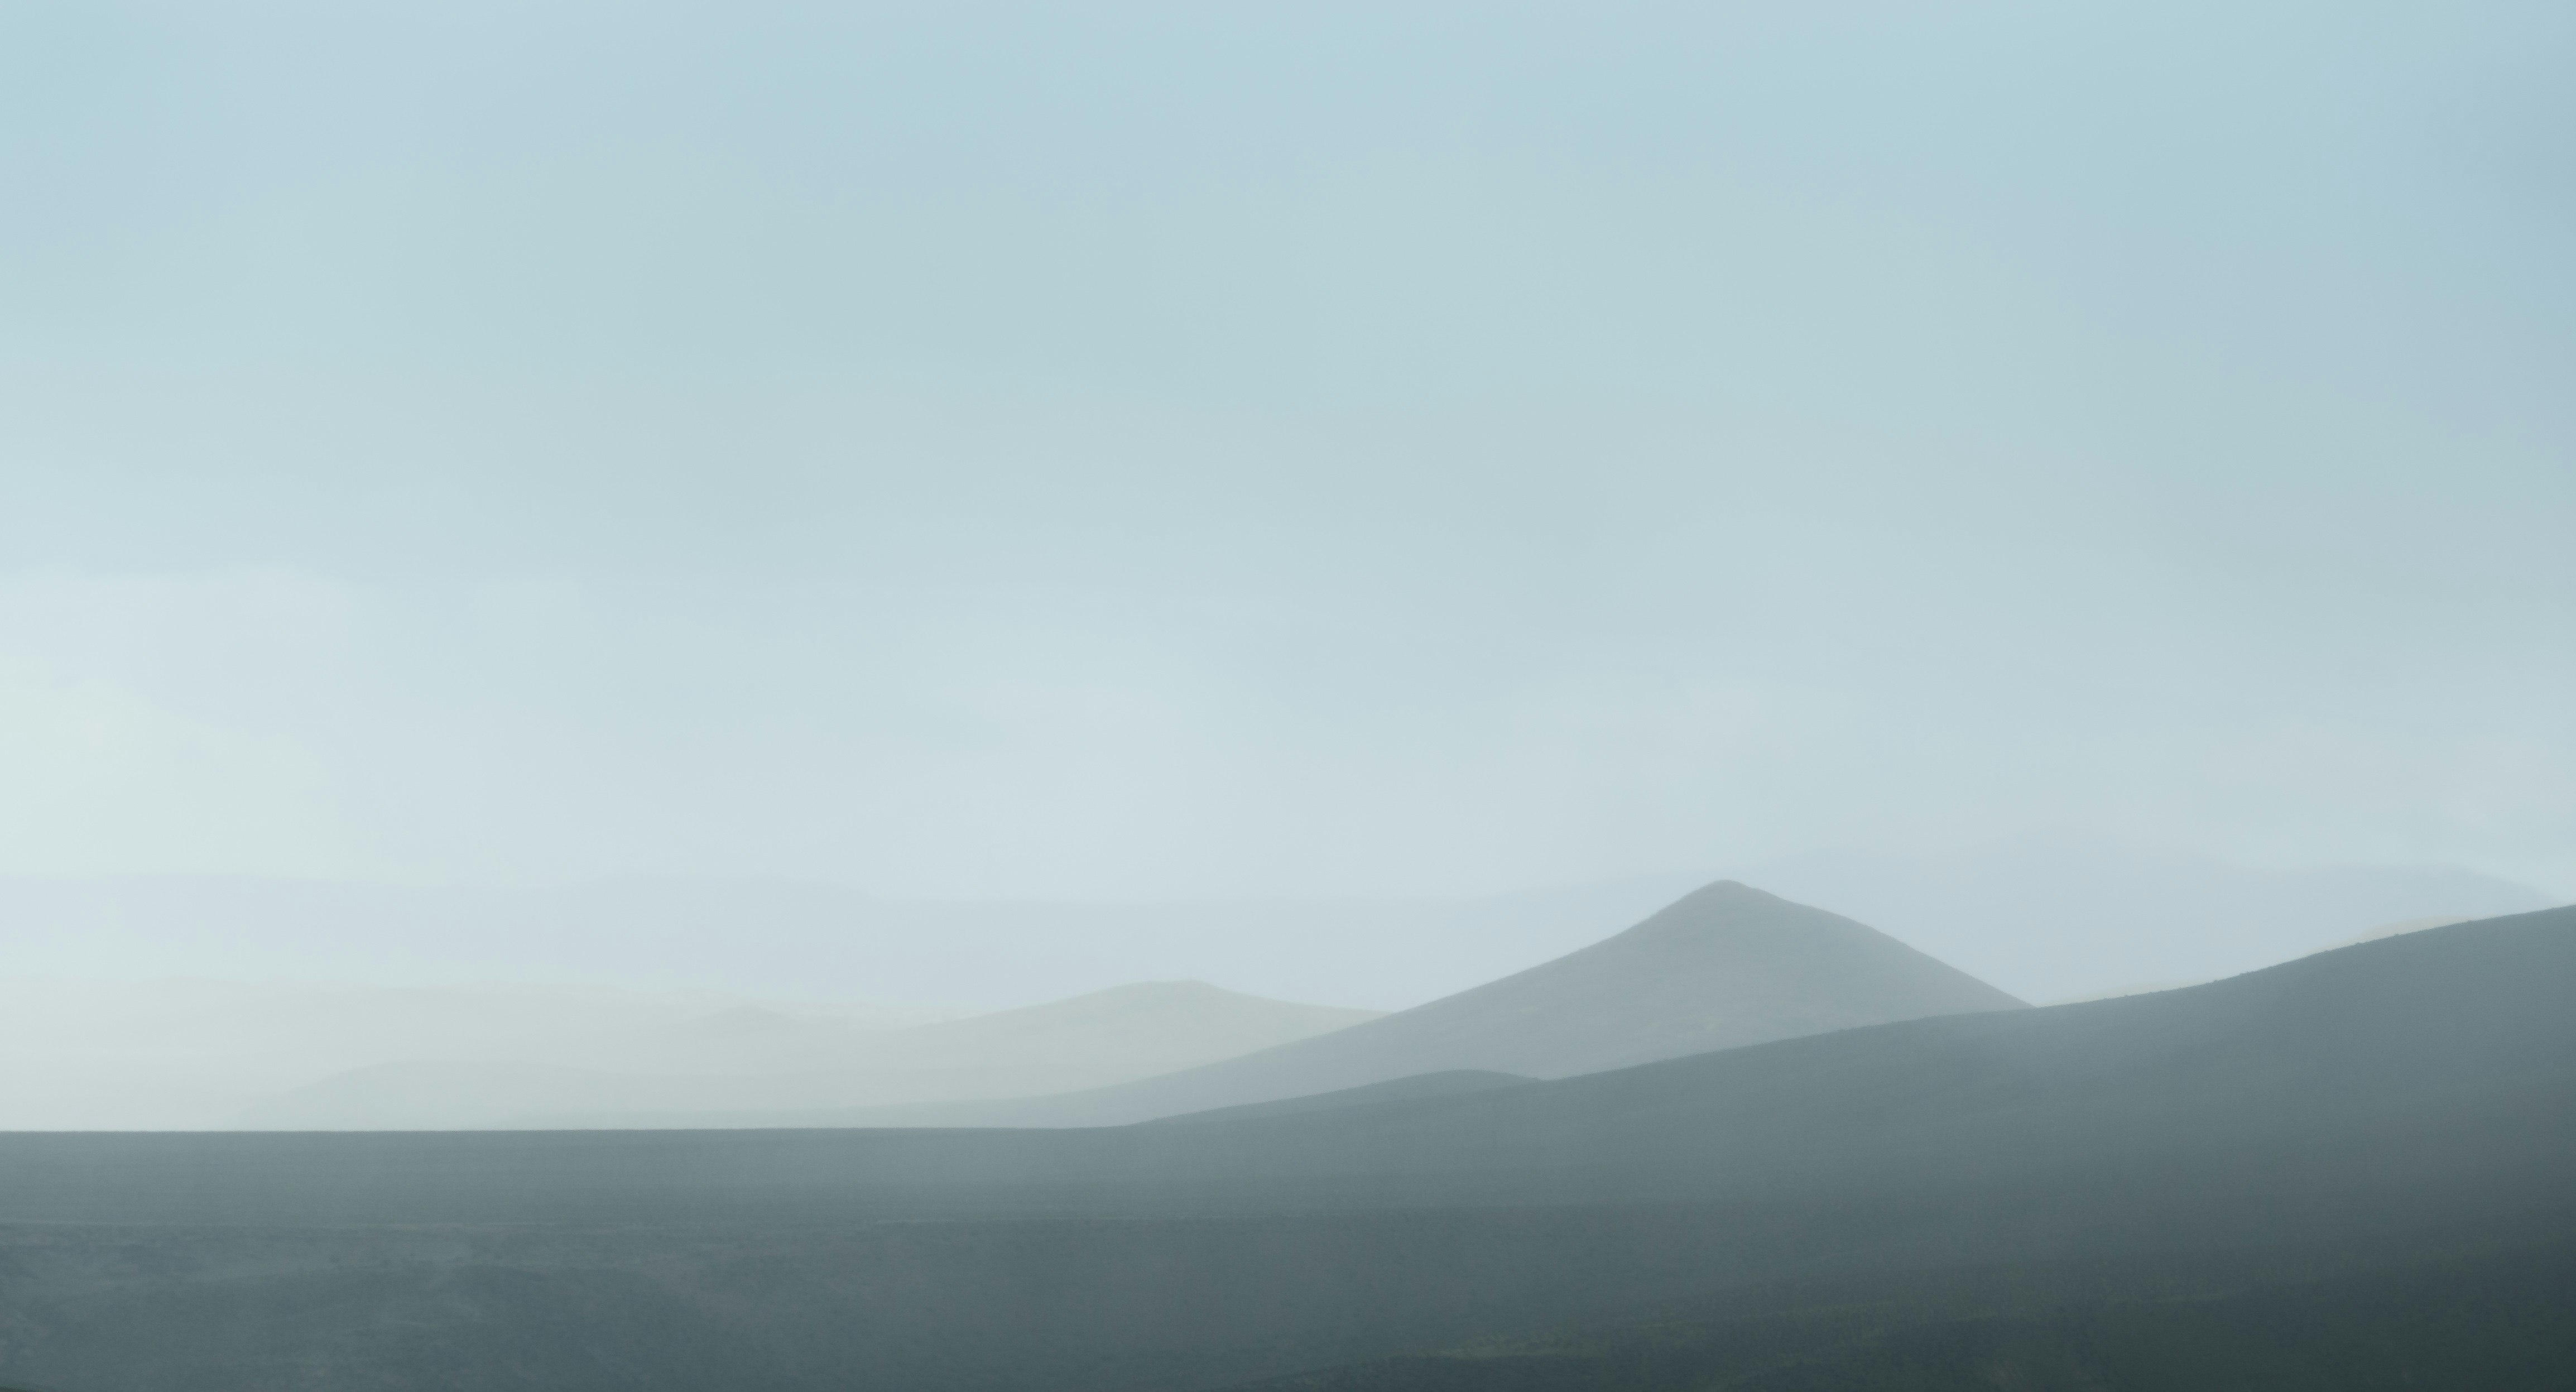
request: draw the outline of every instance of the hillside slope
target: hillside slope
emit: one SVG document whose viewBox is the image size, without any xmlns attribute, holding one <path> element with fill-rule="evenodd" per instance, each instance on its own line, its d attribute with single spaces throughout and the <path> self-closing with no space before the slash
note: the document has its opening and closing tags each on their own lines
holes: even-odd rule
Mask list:
<svg viewBox="0 0 2576 1392">
<path fill-rule="evenodd" d="M 853 1115 L 773 1118 L 783 1124 L 1107 1125 L 1316 1094 L 1425 1074 L 1475 1070 L 1551 1079 L 1768 1041 L 1930 1016 L 2019 1009 L 2023 1003 L 1864 925 L 1723 880 L 1694 892 L 1614 937 L 1523 972 L 1344 1031 L 1180 1073 L 1078 1095 L 977 1107 Z"/>
<path fill-rule="evenodd" d="M 2451 1160 L 2510 1165 L 2576 1136 L 2576 969 L 2576 909 L 2560 909 L 2381 939 L 2205 986 L 2082 1004 L 1919 1020 L 1745 1047 L 1572 1078 L 1171 1126 L 1002 1130 L 873 1130 L 301 1136 L 0 1134 L 0 1221 L 185 1221 L 216 1210 L 243 1221 L 406 1222 L 642 1219 L 683 1196 L 694 1212 L 829 1212 L 857 1217 L 935 1213 L 1240 1211 L 1279 1195 L 1365 1207 L 1487 1201 L 1693 1201 L 1785 1193 L 1915 1192 L 1944 1182 L 2005 1187 L 2032 1175 L 2115 1176 L 2286 1147 L 2315 1167 L 2353 1163 L 2396 1174 L 2404 1145 Z"/>
<path fill-rule="evenodd" d="M 2298 869 L 2258 868 L 2202 856 L 2152 852 L 2108 842 L 2033 839 L 1921 858 L 1831 851 L 1803 854 L 1745 868 L 1740 877 L 1783 896 L 1858 918 L 2027 1000 L 2052 1003 L 2223 978 L 2346 943 L 2378 925 L 2435 916 L 2460 921 L 2540 910 L 2556 901 L 2529 886 L 2442 866 L 2329 866 Z"/>
</svg>

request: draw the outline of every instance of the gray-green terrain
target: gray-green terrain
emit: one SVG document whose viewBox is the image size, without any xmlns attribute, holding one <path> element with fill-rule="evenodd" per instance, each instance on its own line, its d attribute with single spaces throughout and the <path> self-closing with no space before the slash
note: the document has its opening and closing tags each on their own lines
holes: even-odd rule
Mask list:
<svg viewBox="0 0 2576 1392">
<path fill-rule="evenodd" d="M 2047 1009 L 2008 1009 L 1857 1028 L 1547 1081 L 1458 1080 L 1180 1122 L 1089 1129 L 1 1136 L 0 1381 L 86 1389 L 1206 1388 L 1297 1375 L 1325 1387 L 2196 1387 L 2212 1365 L 2287 1368 L 2331 1386 L 2336 1329 L 2366 1332 L 2374 1368 L 2421 1373 L 2478 1348 L 2477 1386 L 2564 1385 L 2566 1245 L 2576 1180 L 2576 911 L 2557 910 L 2390 937 L 2197 988 Z M 2142 1346 L 2199 1352 L 2139 1363 Z"/>
</svg>

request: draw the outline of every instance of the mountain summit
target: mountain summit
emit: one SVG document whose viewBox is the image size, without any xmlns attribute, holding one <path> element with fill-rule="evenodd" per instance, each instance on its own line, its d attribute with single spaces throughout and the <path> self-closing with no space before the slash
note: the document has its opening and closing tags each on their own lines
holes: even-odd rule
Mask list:
<svg viewBox="0 0 2576 1392">
<path fill-rule="evenodd" d="M 2023 1002 L 1858 922 L 1723 880 L 1699 889 L 1614 937 L 1542 965 L 1412 1009 L 1325 1034 L 1162 1077 L 1072 1095 L 1001 1104 L 949 1119 L 1004 1124 L 1097 1125 L 1302 1096 L 1426 1074 L 1468 1070 L 1546 1078 L 1593 1072 L 1689 1054 L 1913 1018 L 2020 1008 Z"/>
<path fill-rule="evenodd" d="M 1448 1068 L 1484 1068 L 1547 1078 L 1593 1072 L 1692 1053 L 1911 1018 L 2016 1008 L 2023 1002 L 1863 924 L 1729 880 L 1705 886 L 1610 939 L 1528 971 L 1310 1043 L 1388 1040 Z"/>
</svg>

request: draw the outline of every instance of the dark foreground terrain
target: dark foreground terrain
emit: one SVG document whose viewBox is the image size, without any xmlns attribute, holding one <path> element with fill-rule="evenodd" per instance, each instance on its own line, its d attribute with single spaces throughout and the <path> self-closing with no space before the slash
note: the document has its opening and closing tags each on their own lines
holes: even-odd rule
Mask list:
<svg viewBox="0 0 2576 1392">
<path fill-rule="evenodd" d="M 1955 1268 L 1752 1288 L 1543 1336 L 1376 1361 L 1255 1384 L 1272 1392 L 1820 1392 L 1829 1389 L 1942 1392 L 1976 1389 L 2200 1389 L 2207 1392 L 2344 1392 L 2354 1389 L 2464 1387 L 2537 1391 L 2569 1386 L 2576 1345 L 2576 1217 L 2556 1225 L 2561 1235 L 2448 1232 L 2352 1247 Z"/>
<path fill-rule="evenodd" d="M 1358 1094 L 1348 1104 L 1094 1130 L 0 1137 L 0 1379 L 77 1392 L 262 1389 L 1185 1389 L 1281 1379 L 1312 1388 L 2084 1388 L 2569 1386 L 2576 1157 L 2576 911 L 2558 910 L 2374 942 L 2199 988 L 2083 1005 L 1930 1019 L 1743 1048 L 1558 1081 Z"/>
</svg>

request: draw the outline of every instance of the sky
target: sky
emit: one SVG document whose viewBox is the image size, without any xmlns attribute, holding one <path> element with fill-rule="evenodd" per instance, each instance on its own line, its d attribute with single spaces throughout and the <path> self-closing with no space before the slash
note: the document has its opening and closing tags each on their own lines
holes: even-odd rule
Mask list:
<svg viewBox="0 0 2576 1392">
<path fill-rule="evenodd" d="M 208 873 L 430 884 L 554 883 L 637 875 L 787 879 L 951 899 L 1479 893 L 1851 849 L 1910 855 L 2036 836 L 2088 837 L 2266 865 L 2450 864 L 2576 894 L 2576 10 L 2562 4 L 1360 5 L 18 5 L 0 11 L 0 875 Z"/>
</svg>

